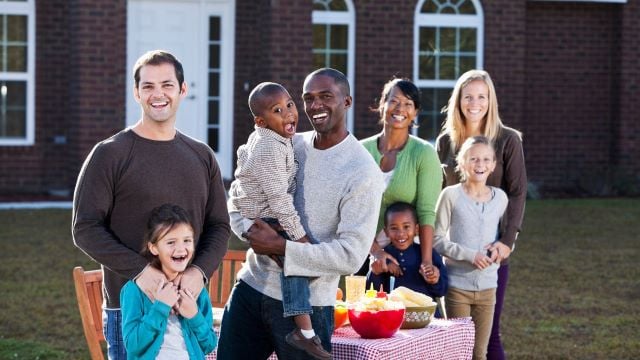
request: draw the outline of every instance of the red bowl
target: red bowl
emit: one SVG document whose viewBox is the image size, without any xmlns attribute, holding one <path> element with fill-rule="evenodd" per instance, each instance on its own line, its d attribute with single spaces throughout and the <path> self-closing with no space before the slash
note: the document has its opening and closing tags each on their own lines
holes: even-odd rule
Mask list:
<svg viewBox="0 0 640 360">
<path fill-rule="evenodd" d="M 363 338 L 371 339 L 382 338 L 388 338 L 394 335 L 403 323 L 404 317 L 405 309 L 374 311 L 358 311 L 353 309 L 349 309 L 348 314 L 351 325 L 356 332 Z"/>
</svg>

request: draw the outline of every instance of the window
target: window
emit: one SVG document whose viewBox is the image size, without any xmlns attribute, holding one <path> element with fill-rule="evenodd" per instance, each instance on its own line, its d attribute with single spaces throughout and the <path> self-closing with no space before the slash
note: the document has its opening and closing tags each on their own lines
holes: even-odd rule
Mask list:
<svg viewBox="0 0 640 360">
<path fill-rule="evenodd" d="M 312 14 L 313 30 L 313 68 L 331 67 L 343 72 L 349 80 L 351 87 L 351 95 L 354 96 L 354 89 L 355 27 L 354 5 L 349 0 L 313 0 L 313 10 Z M 353 132 L 353 109 L 350 109 L 347 120 L 349 132 Z"/>
<path fill-rule="evenodd" d="M 415 17 L 414 40 L 414 80 L 422 93 L 422 108 L 419 115 L 420 128 L 413 130 L 419 136 L 427 140 L 435 140 L 441 128 L 445 115 L 441 114 L 441 110 L 446 104 L 457 79 L 462 73 L 475 68 L 482 68 L 483 34 L 483 18 L 481 6 L 478 0 L 423 0 L 417 3 Z"/>
<path fill-rule="evenodd" d="M 207 137 L 209 146 L 216 152 L 220 151 L 219 141 L 220 139 L 220 84 L 221 62 L 221 16 L 209 16 L 209 30 L 208 47 L 209 55 L 208 74 L 209 78 L 208 101 L 208 106 Z"/>
<path fill-rule="evenodd" d="M 34 141 L 34 66 L 35 47 L 34 30 L 35 13 L 33 0 L 12 1 L 0 0 L 0 145 L 31 145 Z"/>
</svg>

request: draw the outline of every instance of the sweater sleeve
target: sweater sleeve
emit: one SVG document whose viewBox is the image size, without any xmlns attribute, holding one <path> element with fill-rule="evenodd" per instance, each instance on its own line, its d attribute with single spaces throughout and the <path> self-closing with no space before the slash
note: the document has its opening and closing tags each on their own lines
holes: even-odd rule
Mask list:
<svg viewBox="0 0 640 360">
<path fill-rule="evenodd" d="M 339 220 L 334 239 L 321 239 L 318 244 L 302 243 L 287 241 L 284 267 L 285 275 L 310 276 L 318 276 L 354 273 L 360 269 L 368 254 L 374 238 L 383 189 L 383 184 L 379 169 L 374 168 L 376 172 L 360 173 L 353 178 L 348 190 L 340 201 L 339 208 L 331 211 L 337 211 Z"/>
<path fill-rule="evenodd" d="M 211 303 L 207 290 L 203 290 L 200 294 L 197 300 L 197 303 L 199 311 L 192 319 L 185 319 L 185 323 L 194 335 L 197 341 L 197 344 L 205 355 L 213 351 L 217 345 L 218 341 L 217 337 L 213 329 L 213 319 Z"/>
<path fill-rule="evenodd" d="M 139 252 L 124 245 L 109 229 L 109 215 L 113 207 L 114 192 L 117 184 L 117 179 L 121 170 L 123 159 L 102 143 L 98 143 L 93 149 L 85 161 L 79 175 L 74 195 L 73 206 L 72 232 L 75 245 L 95 261 L 101 264 L 125 278 L 132 279 L 144 269 L 148 262 Z"/>
<path fill-rule="evenodd" d="M 417 173 L 417 196 L 416 209 L 418 216 L 420 225 L 427 225 L 434 226 L 436 214 L 435 212 L 436 204 L 441 188 L 442 173 L 440 163 L 436 151 L 430 144 L 426 143 L 424 147 L 421 147 L 420 161 Z"/>
<path fill-rule="evenodd" d="M 427 284 L 429 291 L 431 296 L 436 297 L 441 297 L 446 295 L 448 288 L 448 275 L 446 267 L 441 257 L 434 248 L 432 251 L 432 257 L 433 265 L 437 267 L 440 272 L 440 276 L 438 282 L 435 284 Z"/>
<path fill-rule="evenodd" d="M 451 223 L 453 210 L 456 199 L 455 196 L 455 189 L 452 187 L 447 187 L 442 192 L 438 201 L 437 208 L 437 213 L 434 234 L 434 247 L 439 254 L 457 260 L 463 260 L 472 263 L 475 256 L 475 251 L 451 241 L 449 233 L 451 228 Z"/>
<path fill-rule="evenodd" d="M 507 246 L 512 247 L 521 228 L 523 220 L 527 191 L 527 179 L 523 149 L 522 142 L 517 134 L 509 134 L 504 146 L 504 168 L 502 189 L 506 192 L 509 201 L 506 212 L 501 223 L 501 232 L 499 240 Z"/>
<path fill-rule="evenodd" d="M 218 267 L 223 257 L 227 250 L 230 233 L 229 216 L 227 210 L 225 188 L 224 190 L 223 180 L 219 166 L 212 152 L 209 153 L 208 165 L 210 168 L 211 178 L 209 192 L 205 208 L 205 217 L 203 225 L 203 230 L 198 241 L 194 259 L 192 264 L 200 269 L 208 279 Z"/>
<path fill-rule="evenodd" d="M 123 288 L 121 293 L 122 315 L 122 331 L 124 343 L 127 353 L 136 358 L 152 358 L 156 355 L 148 353 L 151 351 L 158 351 L 157 342 L 160 337 L 160 344 L 166 330 L 167 322 L 170 311 L 170 307 L 160 301 L 155 301 L 151 306 L 148 312 L 144 311 L 144 300 L 145 295 L 140 291 L 135 283 L 129 281 Z"/>
</svg>

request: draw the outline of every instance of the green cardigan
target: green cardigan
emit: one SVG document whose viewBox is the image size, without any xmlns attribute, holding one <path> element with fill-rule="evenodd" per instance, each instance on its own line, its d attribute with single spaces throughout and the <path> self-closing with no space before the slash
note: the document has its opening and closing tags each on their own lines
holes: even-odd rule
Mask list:
<svg viewBox="0 0 640 360">
<path fill-rule="evenodd" d="M 396 166 L 391 180 L 383 195 L 378 222 L 377 233 L 384 227 L 384 213 L 388 206 L 396 202 L 405 202 L 416 206 L 419 224 L 434 226 L 435 220 L 435 209 L 440 190 L 443 175 L 438 157 L 434 147 L 423 139 L 410 135 L 406 145 L 397 155 Z M 375 161 L 379 166 L 382 156 L 378 149 L 378 140 L 381 134 L 378 134 L 360 141 L 373 157 Z"/>
<path fill-rule="evenodd" d="M 155 359 L 163 342 L 169 314 L 171 309 L 168 305 L 160 301 L 151 302 L 147 296 L 143 293 L 133 281 L 128 281 L 122 289 L 121 296 L 123 337 L 128 359 Z M 183 334 L 190 359 L 204 359 L 206 354 L 214 350 L 217 345 L 217 337 L 213 329 L 213 319 L 211 302 L 206 289 L 203 289 L 197 299 L 198 312 L 191 320 L 179 316 Z"/>
</svg>

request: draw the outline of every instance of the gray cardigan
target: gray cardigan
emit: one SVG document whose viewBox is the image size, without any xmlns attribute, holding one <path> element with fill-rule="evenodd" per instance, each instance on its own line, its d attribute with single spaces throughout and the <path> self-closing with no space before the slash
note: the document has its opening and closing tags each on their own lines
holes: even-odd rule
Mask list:
<svg viewBox="0 0 640 360">
<path fill-rule="evenodd" d="M 499 265 L 495 263 L 482 270 L 477 269 L 472 263 L 477 252 L 483 252 L 483 247 L 496 241 L 499 222 L 505 211 L 508 201 L 506 193 L 498 188 L 492 186 L 492 198 L 487 202 L 479 203 L 470 198 L 464 191 L 461 184 L 445 187 L 440 196 L 437 206 L 437 211 L 434 235 L 434 248 L 443 256 L 448 257 L 446 262 L 450 287 L 471 291 L 479 291 L 497 287 L 497 272 Z"/>
</svg>

